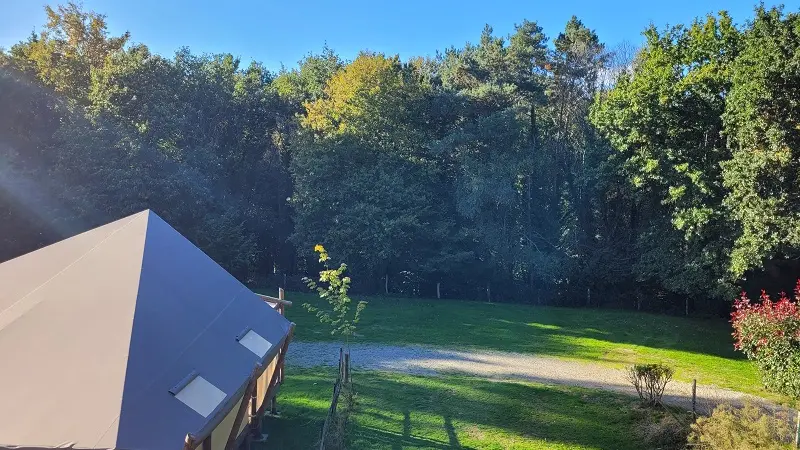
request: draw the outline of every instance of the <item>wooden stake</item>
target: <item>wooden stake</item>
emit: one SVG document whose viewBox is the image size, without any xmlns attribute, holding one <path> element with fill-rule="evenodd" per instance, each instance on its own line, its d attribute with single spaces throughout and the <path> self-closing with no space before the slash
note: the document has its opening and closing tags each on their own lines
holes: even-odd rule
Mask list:
<svg viewBox="0 0 800 450">
<path fill-rule="evenodd" d="M 344 375 L 344 382 L 346 383 L 350 381 L 350 355 L 348 351 L 345 355 L 344 368 L 345 366 Z"/>
<path fill-rule="evenodd" d="M 249 423 L 251 436 L 257 438 L 261 436 L 261 428 L 260 417 L 258 413 L 258 389 L 255 389 L 250 392 L 250 421 Z"/>
<path fill-rule="evenodd" d="M 344 348 L 340 347 L 340 354 L 338 370 L 337 378 L 337 382 L 341 381 L 343 377 L 344 364 L 343 349 Z"/>
<path fill-rule="evenodd" d="M 795 449 L 800 448 L 800 411 L 798 411 L 797 420 L 797 424 L 795 440 Z"/>
<path fill-rule="evenodd" d="M 437 299 L 441 299 L 440 286 L 441 283 L 439 282 L 437 282 L 436 289 L 437 295 Z"/>
<path fill-rule="evenodd" d="M 184 450 L 191 450 L 195 448 L 194 438 L 191 434 L 187 434 L 185 438 L 185 441 Z"/>
</svg>

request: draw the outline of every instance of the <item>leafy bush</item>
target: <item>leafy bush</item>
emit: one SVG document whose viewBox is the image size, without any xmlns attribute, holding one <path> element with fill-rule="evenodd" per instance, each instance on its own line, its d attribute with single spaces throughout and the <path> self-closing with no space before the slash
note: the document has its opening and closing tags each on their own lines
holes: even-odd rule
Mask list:
<svg viewBox="0 0 800 450">
<path fill-rule="evenodd" d="M 691 426 L 692 430 L 689 437 L 689 443 L 708 450 L 775 450 L 791 448 L 792 432 L 789 419 L 784 412 L 773 414 L 752 402 L 746 402 L 744 406 L 740 408 L 725 404 L 717 406 L 710 417 L 701 417 Z"/>
<path fill-rule="evenodd" d="M 800 280 L 795 290 L 795 303 L 782 292 L 778 301 L 772 301 L 768 294 L 762 290 L 760 305 L 752 303 L 744 293 L 735 303 L 731 321 L 734 329 L 735 348 L 741 351 L 751 360 L 755 361 L 761 373 L 763 382 L 767 388 L 796 399 L 800 397 L 800 309 L 797 304 L 800 300 Z"/>
<path fill-rule="evenodd" d="M 636 390 L 640 398 L 644 403 L 652 406 L 660 404 L 666 386 L 673 376 L 673 370 L 662 364 L 645 364 L 643 365 L 635 365 L 628 368 L 627 377 Z"/>
</svg>

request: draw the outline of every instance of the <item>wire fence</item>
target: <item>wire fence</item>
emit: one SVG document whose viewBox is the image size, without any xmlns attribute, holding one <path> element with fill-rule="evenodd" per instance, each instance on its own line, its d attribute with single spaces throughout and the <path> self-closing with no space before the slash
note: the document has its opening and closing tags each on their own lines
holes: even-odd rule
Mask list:
<svg viewBox="0 0 800 450">
<path fill-rule="evenodd" d="M 344 348 L 340 348 L 338 371 L 336 382 L 334 383 L 332 400 L 322 430 L 320 440 L 319 450 L 325 450 L 329 437 L 332 425 L 337 415 L 337 409 L 340 395 L 343 389 L 349 387 L 352 381 L 350 367 L 350 354 L 348 349 L 346 352 Z"/>
</svg>

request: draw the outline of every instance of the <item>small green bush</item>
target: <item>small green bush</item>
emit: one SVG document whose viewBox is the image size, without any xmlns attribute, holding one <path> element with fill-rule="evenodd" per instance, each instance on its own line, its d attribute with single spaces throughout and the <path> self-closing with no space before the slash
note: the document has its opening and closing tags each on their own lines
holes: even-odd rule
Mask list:
<svg viewBox="0 0 800 450">
<path fill-rule="evenodd" d="M 791 448 L 792 436 L 792 428 L 787 414 L 779 412 L 774 414 L 759 405 L 749 401 L 742 407 L 737 407 L 727 404 L 720 405 L 715 409 L 710 417 L 700 417 L 691 427 L 689 443 L 699 448 L 711 450 L 783 450 Z"/>
<path fill-rule="evenodd" d="M 638 364 L 628 368 L 627 377 L 636 390 L 641 400 L 648 405 L 653 406 L 660 404 L 667 383 L 672 379 L 673 373 L 672 369 L 662 364 Z"/>
</svg>

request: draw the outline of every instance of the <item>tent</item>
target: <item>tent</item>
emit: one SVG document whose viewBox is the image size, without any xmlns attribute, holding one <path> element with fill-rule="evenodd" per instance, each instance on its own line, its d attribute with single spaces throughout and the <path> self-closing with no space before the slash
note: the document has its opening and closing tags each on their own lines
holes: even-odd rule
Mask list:
<svg viewBox="0 0 800 450">
<path fill-rule="evenodd" d="M 294 325 L 151 211 L 144 211 L 0 264 L 0 449 L 45 449 L 52 448 L 146 450 L 175 449 L 234 449 L 254 433 L 260 433 L 259 416 L 271 403 L 283 375 L 283 360 Z"/>
</svg>

